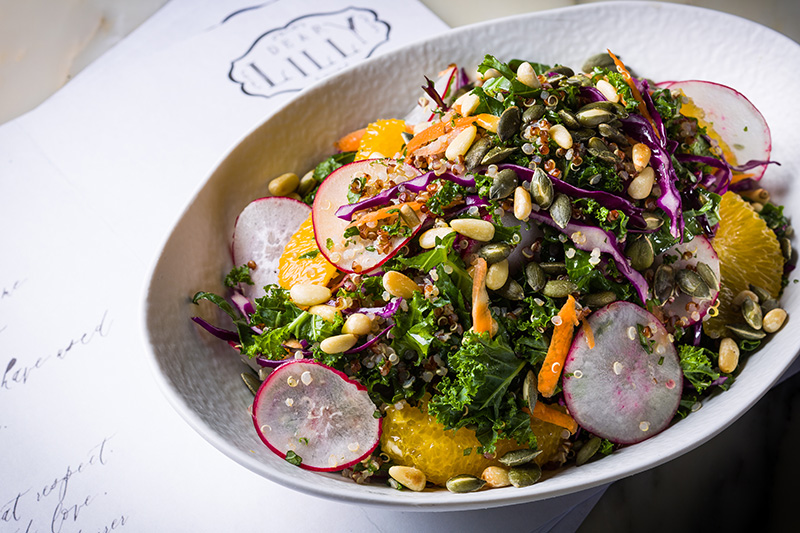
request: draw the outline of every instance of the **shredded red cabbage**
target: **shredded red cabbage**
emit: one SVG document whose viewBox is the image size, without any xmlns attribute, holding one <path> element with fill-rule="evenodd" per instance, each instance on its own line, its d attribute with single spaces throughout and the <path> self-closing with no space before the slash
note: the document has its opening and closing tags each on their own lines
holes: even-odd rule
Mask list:
<svg viewBox="0 0 800 533">
<path fill-rule="evenodd" d="M 602 253 L 607 253 L 613 257 L 618 269 L 633 286 L 642 302 L 647 302 L 649 287 L 644 277 L 637 271 L 631 268 L 619 245 L 614 234 L 595 226 L 570 221 L 563 229 L 555 223 L 547 213 L 540 211 L 531 213 L 531 218 L 555 228 L 569 237 L 578 249 L 585 251 L 591 251 L 596 248 Z M 573 236 L 577 233 L 581 233 L 583 237 L 576 242 Z"/>
<path fill-rule="evenodd" d="M 420 192 L 424 191 L 431 182 L 437 179 L 442 179 L 451 181 L 465 187 L 474 187 L 475 183 L 473 178 L 457 176 L 449 172 L 445 172 L 437 176 L 432 170 L 426 173 L 385 190 L 378 194 L 356 203 L 341 206 L 336 212 L 336 216 L 347 221 L 351 220 L 354 213 L 364 209 L 386 205 L 403 191 Z"/>
<path fill-rule="evenodd" d="M 388 302 L 384 307 L 374 307 L 355 309 L 352 313 L 374 314 L 386 318 L 390 318 L 399 309 L 402 299 L 400 298 L 394 298 Z"/>
<path fill-rule="evenodd" d="M 211 334 L 220 339 L 231 342 L 239 342 L 239 335 L 235 332 L 216 327 L 199 317 L 193 316 L 191 319 Z"/>
<path fill-rule="evenodd" d="M 708 189 L 720 195 L 726 192 L 731 182 L 732 173 L 728 164 L 724 161 L 708 156 L 703 156 L 687 154 L 675 154 L 676 160 L 682 163 L 687 162 L 699 163 L 708 166 L 718 169 L 714 174 L 708 175 L 712 178 L 703 181 L 703 185 Z"/>
<path fill-rule="evenodd" d="M 380 332 L 372 339 L 361 345 L 353 348 L 344 352 L 346 354 L 351 354 L 360 352 L 378 342 L 382 336 L 389 332 L 394 326 L 393 324 L 388 326 Z"/>
</svg>

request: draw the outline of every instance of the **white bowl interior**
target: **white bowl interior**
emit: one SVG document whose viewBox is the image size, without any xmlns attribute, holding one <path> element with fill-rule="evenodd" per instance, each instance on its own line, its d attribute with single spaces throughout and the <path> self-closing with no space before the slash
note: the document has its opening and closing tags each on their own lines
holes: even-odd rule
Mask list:
<svg viewBox="0 0 800 533">
<path fill-rule="evenodd" d="M 239 378 L 243 367 L 236 354 L 224 343 L 199 330 L 189 317 L 198 314 L 219 325 L 226 319 L 209 305 L 193 306 L 189 298 L 200 289 L 224 294 L 221 278 L 230 269 L 229 240 L 237 213 L 252 199 L 266 195 L 266 181 L 286 171 L 305 172 L 332 151 L 332 144 L 339 136 L 377 118 L 402 117 L 419 94 L 423 74 L 431 77 L 450 62 L 474 68 L 486 52 L 507 60 L 515 57 L 579 67 L 587 57 L 610 47 L 640 74 L 655 80 L 708 79 L 738 88 L 762 111 L 773 131 L 773 158 L 783 164 L 769 168 L 765 180 L 791 213 L 795 213 L 800 188 L 788 186 L 800 168 L 800 129 L 792 96 L 800 83 L 800 45 L 759 25 L 721 13 L 681 5 L 627 2 L 594 4 L 517 17 L 464 28 L 365 62 L 306 91 L 248 135 L 225 158 L 184 213 L 171 234 L 152 273 L 145 305 L 146 329 L 158 380 L 177 410 L 205 438 L 225 454 L 255 472 L 294 489 L 332 499 L 388 507 L 446 510 L 496 506 L 538 500 L 581 490 L 650 468 L 688 451 L 721 431 L 755 403 L 790 365 L 798 350 L 798 338 L 790 335 L 791 324 L 744 364 L 744 371 L 730 390 L 705 402 L 702 409 L 649 440 L 579 468 L 567 468 L 524 490 L 510 488 L 460 495 L 443 491 L 419 493 L 399 492 L 384 486 L 355 485 L 335 474 L 326 475 L 300 470 L 275 456 L 259 441 L 246 408 L 253 400 Z M 790 317 L 800 308 L 796 286 L 790 283 L 783 300 Z"/>
</svg>

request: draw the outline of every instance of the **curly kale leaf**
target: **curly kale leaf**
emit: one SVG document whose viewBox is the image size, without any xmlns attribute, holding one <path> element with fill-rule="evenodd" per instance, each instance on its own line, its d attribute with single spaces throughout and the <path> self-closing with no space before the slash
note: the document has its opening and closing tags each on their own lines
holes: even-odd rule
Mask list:
<svg viewBox="0 0 800 533">
<path fill-rule="evenodd" d="M 716 354 L 704 347 L 687 345 L 681 345 L 679 351 L 680 365 L 686 378 L 698 392 L 702 392 L 712 385 L 712 383 L 720 377 L 720 374 L 714 371 L 712 359 Z"/>
</svg>

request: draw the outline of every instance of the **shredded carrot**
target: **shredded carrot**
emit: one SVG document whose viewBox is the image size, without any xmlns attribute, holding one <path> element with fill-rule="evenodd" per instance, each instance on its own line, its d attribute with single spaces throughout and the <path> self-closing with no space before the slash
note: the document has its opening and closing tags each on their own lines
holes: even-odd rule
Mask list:
<svg viewBox="0 0 800 533">
<path fill-rule="evenodd" d="M 406 154 L 410 155 L 422 146 L 440 137 L 453 129 L 471 124 L 477 121 L 482 121 L 485 123 L 490 123 L 492 115 L 482 114 L 474 116 L 463 117 L 450 121 L 443 121 L 435 123 L 413 137 L 406 145 Z"/>
<path fill-rule="evenodd" d="M 593 349 L 595 345 L 595 341 L 592 329 L 587 320 L 583 319 L 581 322 L 582 329 L 586 337 L 587 343 L 590 349 Z"/>
<path fill-rule="evenodd" d="M 632 76 L 623 63 L 611 51 L 607 49 L 608 54 L 613 60 L 618 70 L 625 80 L 627 84 L 631 89 L 633 95 L 637 102 L 639 113 L 647 119 L 652 125 L 657 137 L 661 137 L 650 114 L 640 92 L 636 86 Z"/>
<path fill-rule="evenodd" d="M 488 267 L 485 259 L 479 258 L 475 263 L 473 273 L 472 308 L 473 330 L 477 333 L 489 332 L 490 336 L 493 334 L 493 322 L 489 308 L 489 298 L 485 283 Z"/>
<path fill-rule="evenodd" d="M 359 148 L 361 140 L 366 131 L 366 128 L 361 128 L 350 133 L 342 137 L 334 143 L 335 148 L 340 151 L 345 152 L 357 151 Z"/>
<path fill-rule="evenodd" d="M 571 345 L 573 334 L 573 328 L 579 324 L 576 312 L 576 302 L 570 294 L 557 316 L 561 320 L 556 324 L 546 356 L 538 376 L 538 390 L 546 398 L 551 397 L 555 392 L 567 354 Z"/>
<path fill-rule="evenodd" d="M 415 154 L 419 156 L 425 156 L 436 155 L 445 152 L 449 144 L 463 131 L 469 126 L 464 125 L 455 128 L 448 133 L 444 134 L 430 143 L 415 150 Z"/>
<path fill-rule="evenodd" d="M 394 204 L 383 207 L 377 210 L 365 213 L 354 220 L 347 227 L 360 226 L 369 222 L 375 221 L 394 216 L 399 214 L 399 210 L 403 203 L 399 204 Z M 418 213 L 423 204 L 420 202 L 413 201 L 404 203 L 412 208 L 411 209 Z"/>
<path fill-rule="evenodd" d="M 574 434 L 578 428 L 578 423 L 568 414 L 562 412 L 555 408 L 549 406 L 538 400 L 534 406 L 534 408 L 530 415 L 535 418 L 564 428 Z"/>
</svg>

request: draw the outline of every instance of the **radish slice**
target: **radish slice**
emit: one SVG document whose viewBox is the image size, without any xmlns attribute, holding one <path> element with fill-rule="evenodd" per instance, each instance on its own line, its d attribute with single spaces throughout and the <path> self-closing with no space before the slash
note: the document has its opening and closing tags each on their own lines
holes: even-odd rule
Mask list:
<svg viewBox="0 0 800 533">
<path fill-rule="evenodd" d="M 696 236 L 690 241 L 678 244 L 660 255 L 654 263 L 654 268 L 661 264 L 668 258 L 675 261 L 669 264 L 677 271 L 688 268 L 696 270 L 698 263 L 702 262 L 709 266 L 719 281 L 720 277 L 720 268 L 719 259 L 709 240 L 703 236 Z M 719 292 L 719 287 L 711 287 L 711 299 L 696 299 L 677 289 L 672 299 L 661 307 L 666 317 L 681 327 L 697 323 L 705 317 L 708 311 L 717 300 Z"/>
<path fill-rule="evenodd" d="M 658 86 L 672 90 L 681 89 L 685 95 L 691 99 L 695 105 L 704 111 L 702 119 L 710 125 L 731 151 L 737 161 L 727 161 L 734 166 L 742 166 L 751 161 L 768 161 L 770 156 L 772 147 L 770 130 L 763 116 L 753 104 L 743 95 L 731 87 L 708 81 L 694 80 L 671 81 L 658 84 Z M 758 180 L 762 177 L 766 169 L 766 164 L 748 170 L 754 174 L 753 179 Z"/>
<path fill-rule="evenodd" d="M 589 348 L 585 331 L 581 328 L 575 338 L 565 362 L 562 384 L 565 400 L 571 414 L 580 425 L 594 434 L 616 443 L 631 444 L 645 440 L 666 428 L 679 406 L 682 388 L 682 373 L 676 351 L 665 328 L 656 317 L 637 305 L 627 302 L 615 302 L 591 314 L 588 321 L 594 336 L 595 348 Z M 648 349 L 640 342 L 639 329 L 649 328 Z"/>
<path fill-rule="evenodd" d="M 251 300 L 265 295 L 264 286 L 278 283 L 278 274 L 279 260 L 287 243 L 300 226 L 308 217 L 311 211 L 308 205 L 287 197 L 265 197 L 254 200 L 246 206 L 236 219 L 232 241 L 232 258 L 235 266 L 239 266 L 253 261 L 257 267 L 250 272 L 254 285 L 242 284 L 242 292 Z"/>
<path fill-rule="evenodd" d="M 274 370 L 260 387 L 254 401 L 253 420 L 260 438 L 272 451 L 285 459 L 290 451 L 301 457 L 300 467 L 317 471 L 338 471 L 358 463 L 371 454 L 379 442 L 382 420 L 374 416 L 377 409 L 363 386 L 351 380 L 344 374 L 323 364 L 306 360 L 298 360 L 283 364 Z"/>
<path fill-rule="evenodd" d="M 378 267 L 391 257 L 414 236 L 427 218 L 427 214 L 416 212 L 420 222 L 412 228 L 409 235 L 392 237 L 387 248 L 381 250 L 374 241 L 364 239 L 357 235 L 345 238 L 344 233 L 350 222 L 337 217 L 336 213 L 340 206 L 348 204 L 348 192 L 354 179 L 366 178 L 368 184 L 381 180 L 385 185 L 392 181 L 397 184 L 418 176 L 419 172 L 411 166 L 398 164 L 392 159 L 375 159 L 354 162 L 341 167 L 329 175 L 317 191 L 313 207 L 313 222 L 317 246 L 328 261 L 344 272 L 365 273 Z"/>
</svg>

